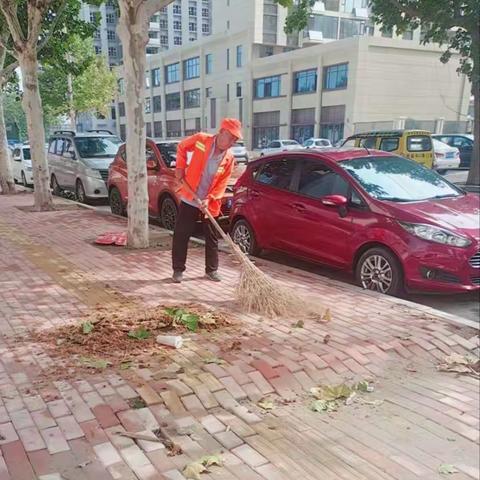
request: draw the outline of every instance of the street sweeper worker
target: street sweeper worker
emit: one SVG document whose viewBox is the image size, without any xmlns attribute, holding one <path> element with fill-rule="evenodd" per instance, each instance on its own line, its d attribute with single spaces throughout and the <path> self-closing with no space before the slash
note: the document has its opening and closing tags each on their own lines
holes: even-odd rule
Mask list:
<svg viewBox="0 0 480 480">
<path fill-rule="evenodd" d="M 242 137 L 240 120 L 232 118 L 224 118 L 221 123 L 218 133 L 214 135 L 200 132 L 191 136 L 180 142 L 177 148 L 175 176 L 178 182 L 181 201 L 174 231 L 172 252 L 173 282 L 180 283 L 183 279 L 183 273 L 186 267 L 187 250 L 190 237 L 194 232 L 197 221 L 202 217 L 203 221 L 206 248 L 205 253 L 205 273 L 207 278 L 217 282 L 221 280 L 218 271 L 218 239 L 214 227 L 201 211 L 192 190 L 201 201 L 203 208 L 208 209 L 214 218 L 220 215 L 221 202 L 234 167 L 234 156 L 230 149 L 233 144 Z"/>
</svg>

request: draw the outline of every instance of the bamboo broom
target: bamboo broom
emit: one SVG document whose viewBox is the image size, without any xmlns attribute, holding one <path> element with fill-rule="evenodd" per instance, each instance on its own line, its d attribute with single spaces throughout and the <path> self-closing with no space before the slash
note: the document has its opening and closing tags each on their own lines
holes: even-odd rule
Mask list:
<svg viewBox="0 0 480 480">
<path fill-rule="evenodd" d="M 240 263 L 241 268 L 240 279 L 235 291 L 236 297 L 241 307 L 247 311 L 270 317 L 291 315 L 312 314 L 320 314 L 320 306 L 308 302 L 267 275 L 256 266 L 232 239 L 229 234 L 225 233 L 211 213 L 203 205 L 201 201 L 188 184 L 184 182 L 185 187 L 189 190 L 200 209 L 206 216 L 235 255 Z"/>
</svg>

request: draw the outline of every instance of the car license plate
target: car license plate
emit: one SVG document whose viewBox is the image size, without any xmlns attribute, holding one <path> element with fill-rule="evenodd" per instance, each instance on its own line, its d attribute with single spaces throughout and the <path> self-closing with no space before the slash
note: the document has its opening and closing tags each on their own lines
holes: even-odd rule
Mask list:
<svg viewBox="0 0 480 480">
<path fill-rule="evenodd" d="M 454 152 L 448 152 L 446 155 L 446 159 L 450 159 L 454 158 Z"/>
</svg>

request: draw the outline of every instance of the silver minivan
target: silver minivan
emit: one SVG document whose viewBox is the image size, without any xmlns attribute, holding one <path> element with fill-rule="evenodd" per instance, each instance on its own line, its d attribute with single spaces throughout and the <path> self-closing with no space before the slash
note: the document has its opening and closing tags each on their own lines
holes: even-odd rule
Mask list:
<svg viewBox="0 0 480 480">
<path fill-rule="evenodd" d="M 50 172 L 50 182 L 53 193 L 59 195 L 64 189 L 75 193 L 77 200 L 86 204 L 90 200 L 108 198 L 106 183 L 108 176 L 108 167 L 114 159 L 119 147 L 123 142 L 109 131 L 103 130 L 95 130 L 84 133 L 76 133 L 72 131 L 56 131 L 50 138 L 48 150 L 48 161 Z"/>
</svg>

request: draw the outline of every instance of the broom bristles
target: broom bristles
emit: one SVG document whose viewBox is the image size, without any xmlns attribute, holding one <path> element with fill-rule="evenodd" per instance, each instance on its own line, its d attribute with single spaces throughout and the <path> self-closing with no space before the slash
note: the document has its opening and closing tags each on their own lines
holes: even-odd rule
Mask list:
<svg viewBox="0 0 480 480">
<path fill-rule="evenodd" d="M 239 283 L 236 289 L 236 297 L 243 309 L 250 313 L 255 313 L 267 316 L 272 318 L 278 316 L 310 314 L 314 313 L 319 314 L 321 309 L 320 305 L 314 305 L 280 284 L 260 270 L 257 266 L 253 264 L 243 251 L 235 244 L 231 240 L 232 248 L 241 263 L 241 271 Z"/>
</svg>

